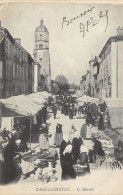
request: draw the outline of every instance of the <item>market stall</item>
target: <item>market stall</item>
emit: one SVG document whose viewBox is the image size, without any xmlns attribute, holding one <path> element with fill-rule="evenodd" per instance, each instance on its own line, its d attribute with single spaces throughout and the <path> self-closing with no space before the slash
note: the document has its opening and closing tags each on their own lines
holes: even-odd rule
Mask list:
<svg viewBox="0 0 123 195">
<path fill-rule="evenodd" d="M 71 96 L 77 98 L 78 98 L 82 96 L 83 96 L 83 91 L 82 90 L 78 90 L 75 92 L 76 93 Z"/>
<path fill-rule="evenodd" d="M 84 95 L 81 97 L 77 98 L 77 100 L 75 101 L 80 102 L 85 102 L 96 103 L 96 105 L 99 101 L 99 99 L 97 98 L 92 97 Z"/>
<path fill-rule="evenodd" d="M 0 101 L 4 106 L 6 108 L 12 111 L 13 114 L 15 115 L 11 117 L 18 117 L 23 118 L 27 117 L 29 120 L 29 128 L 28 126 L 30 133 L 30 150 L 29 150 L 26 152 L 18 152 L 16 156 L 14 158 L 15 162 L 21 166 L 22 170 L 22 177 L 26 178 L 26 177 L 30 176 L 30 175 L 32 172 L 36 174 L 39 170 L 40 168 L 40 173 L 42 173 L 46 180 L 46 175 L 42 169 L 47 167 L 48 166 L 48 162 L 51 162 L 53 167 L 54 165 L 55 167 L 55 160 L 57 155 L 57 151 L 55 149 L 51 149 L 43 154 L 42 155 L 39 149 L 37 152 L 37 146 L 33 148 L 31 146 L 31 140 L 32 126 L 33 116 L 35 115 L 43 108 L 44 104 L 49 96 L 50 95 L 46 93 L 45 92 L 43 97 L 39 91 L 39 94 L 34 93 L 36 94 L 24 95 L 16 96 L 6 99 L 1 99 Z M 49 174 L 47 177 L 47 181 L 49 181 Z M 51 178 L 51 173 L 50 175 L 50 180 Z M 52 172 L 52 176 L 54 175 Z M 1 114 L 2 116 L 2 111 Z M 46 168 L 45 171 L 46 173 Z"/>
</svg>

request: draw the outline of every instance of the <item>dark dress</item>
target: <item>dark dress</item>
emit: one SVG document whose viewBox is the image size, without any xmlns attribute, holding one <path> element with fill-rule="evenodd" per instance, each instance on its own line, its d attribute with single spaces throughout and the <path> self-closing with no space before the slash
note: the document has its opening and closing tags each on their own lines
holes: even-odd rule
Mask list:
<svg viewBox="0 0 123 195">
<path fill-rule="evenodd" d="M 60 157 L 60 163 L 62 168 L 63 159 L 64 157 L 63 153 L 66 147 L 66 146 L 70 144 L 70 142 L 66 142 L 65 140 L 62 140 L 60 148 L 60 153 L 59 151 Z"/>
<path fill-rule="evenodd" d="M 80 137 L 78 138 L 73 138 L 72 145 L 72 152 L 74 164 L 77 164 L 77 160 L 79 159 L 80 153 L 80 147 L 82 143 L 82 138 Z"/>
<path fill-rule="evenodd" d="M 100 116 L 98 126 L 98 130 L 104 130 L 105 129 L 104 124 L 104 119 L 102 114 L 100 114 Z"/>
<path fill-rule="evenodd" d="M 101 142 L 99 140 L 95 140 L 93 148 L 94 149 L 94 153 L 95 155 L 104 156 L 104 151 L 103 151 Z"/>
<path fill-rule="evenodd" d="M 71 107 L 69 110 L 69 118 L 72 119 L 73 119 L 73 109 Z"/>
<path fill-rule="evenodd" d="M 16 169 L 14 163 L 14 159 L 13 161 L 15 154 L 15 147 L 16 149 L 15 141 L 14 137 L 10 140 L 9 141 L 8 145 L 4 148 L 3 152 L 4 162 L 4 171 L 3 169 L 4 175 L 3 173 L 4 177 L 4 182 L 7 183 L 13 181 L 14 178 L 15 180 L 16 173 Z"/>
<path fill-rule="evenodd" d="M 46 125 L 47 113 L 47 107 L 45 105 L 42 109 L 42 115 L 43 123 L 45 123 Z"/>
<path fill-rule="evenodd" d="M 57 107 L 55 105 L 52 109 L 53 115 L 54 115 L 54 119 L 56 119 L 57 109 Z"/>
<path fill-rule="evenodd" d="M 107 108 L 105 100 L 104 102 L 99 104 L 100 110 L 101 112 L 105 112 L 106 110 L 106 106 Z"/>
<path fill-rule="evenodd" d="M 74 179 L 76 178 L 76 174 L 73 168 L 73 164 L 72 155 L 71 153 L 66 153 L 64 156 L 62 166 L 62 175 L 61 180 Z"/>
<path fill-rule="evenodd" d="M 87 125 L 85 124 L 83 124 L 81 128 L 80 134 L 82 138 L 86 139 L 87 129 Z"/>
</svg>

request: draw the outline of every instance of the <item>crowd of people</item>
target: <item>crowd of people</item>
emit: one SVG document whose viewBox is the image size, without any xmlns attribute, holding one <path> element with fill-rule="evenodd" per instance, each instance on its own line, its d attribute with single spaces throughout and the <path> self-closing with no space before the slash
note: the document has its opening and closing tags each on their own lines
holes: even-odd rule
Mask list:
<svg viewBox="0 0 123 195">
<path fill-rule="evenodd" d="M 71 130 L 69 136 L 63 134 L 63 139 L 60 146 L 60 161 L 62 172 L 61 178 L 62 180 L 71 179 L 75 179 L 78 174 L 76 170 L 75 171 L 75 166 L 80 165 L 81 169 L 83 169 L 79 172 L 79 176 L 82 176 L 90 173 L 90 170 L 89 163 L 95 163 L 97 156 L 104 157 L 104 152 L 102 148 L 101 142 L 94 137 L 92 139 L 93 145 L 93 147 L 90 151 L 84 143 L 84 139 L 82 138 L 77 130 L 76 129 L 73 137 L 71 140 Z M 72 127 L 73 129 L 73 126 Z"/>
<path fill-rule="evenodd" d="M 95 135 L 95 131 L 97 133 L 98 130 L 105 131 L 105 122 L 110 129 L 110 123 L 108 111 L 105 101 L 100 100 L 98 105 L 92 102 L 91 103 L 87 102 L 80 106 L 75 99 L 70 95 L 65 94 L 60 96 L 58 101 L 54 103 L 52 99 L 50 101 L 50 106 L 45 105 L 32 119 L 32 138 L 33 136 L 33 131 L 36 135 L 36 139 L 39 143 L 40 152 L 45 154 L 49 149 L 49 138 L 51 138 L 52 134 L 49 134 L 48 126 L 47 125 L 48 107 L 50 107 L 53 114 L 54 121 L 57 117 L 57 111 L 60 110 L 61 114 L 68 115 L 70 120 L 71 120 L 76 116 L 80 114 L 85 121 L 81 128 L 77 129 L 73 123 L 70 129 L 68 136 L 64 134 L 63 125 L 57 122 L 54 138 L 54 144 L 56 148 L 59 148 L 60 159 L 60 163 L 62 171 L 61 180 L 71 179 L 75 179 L 78 174 L 76 168 L 79 165 L 81 169 L 80 175 L 90 174 L 90 170 L 89 163 L 96 163 L 97 159 L 100 159 L 100 166 L 104 159 L 105 154 L 101 143 Z M 29 136 L 25 134 L 27 134 L 27 127 L 29 130 L 29 126 L 16 121 L 11 132 L 5 129 L 0 132 L 1 145 L 0 145 L 2 152 L 2 158 L 4 159 L 2 162 L 2 174 L 1 178 L 3 183 L 7 183 L 11 181 L 16 178 L 18 174 L 21 174 L 21 171 L 17 165 L 14 161 L 14 157 L 21 152 L 25 152 L 29 150 L 27 143 Z M 90 149 L 88 149 L 84 141 L 86 140 L 91 140 L 94 146 Z M 123 144 L 119 142 L 117 154 L 123 151 Z M 122 155 L 120 155 L 116 158 L 120 158 L 121 161 L 123 161 Z"/>
</svg>

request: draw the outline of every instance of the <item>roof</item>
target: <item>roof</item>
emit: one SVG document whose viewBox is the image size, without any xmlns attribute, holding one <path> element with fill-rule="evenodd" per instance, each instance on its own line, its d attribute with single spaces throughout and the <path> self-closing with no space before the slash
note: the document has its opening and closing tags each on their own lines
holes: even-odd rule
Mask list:
<svg viewBox="0 0 123 195">
<path fill-rule="evenodd" d="M 104 52 L 109 44 L 111 44 L 111 42 L 123 41 L 123 35 L 116 35 L 118 36 L 114 36 L 110 37 L 104 46 L 102 50 L 99 55 L 99 59 L 101 56 Z"/>
<path fill-rule="evenodd" d="M 48 32 L 47 28 L 44 26 L 43 21 L 41 18 L 40 24 L 36 29 L 35 31 L 44 32 Z"/>
<path fill-rule="evenodd" d="M 30 56 L 31 56 L 26 49 L 25 49 L 18 43 L 16 41 L 12 36 L 9 31 L 5 28 L 4 27 L 0 27 L 0 29 L 4 30 L 5 34 L 7 34 L 7 35 L 13 44 L 14 44 L 19 48 L 24 51 Z M 31 58 L 33 59 L 32 56 Z M 4 37 L 5 39 L 5 36 Z"/>
<path fill-rule="evenodd" d="M 35 31 L 48 32 L 47 28 L 44 26 L 38 26 Z"/>
</svg>

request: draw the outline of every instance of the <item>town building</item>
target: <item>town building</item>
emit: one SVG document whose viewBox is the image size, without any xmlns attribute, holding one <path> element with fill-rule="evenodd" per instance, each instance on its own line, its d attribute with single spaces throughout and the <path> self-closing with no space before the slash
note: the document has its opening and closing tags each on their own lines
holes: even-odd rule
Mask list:
<svg viewBox="0 0 123 195">
<path fill-rule="evenodd" d="M 99 77 L 99 64 L 97 56 L 95 56 L 95 58 L 89 61 L 90 75 L 90 95 L 94 97 L 99 98 L 99 87 L 98 83 Z"/>
<path fill-rule="evenodd" d="M 21 39 L 14 39 L 10 33 L 6 28 L 2 27 L 0 22 L 0 98 L 7 98 L 11 96 L 23 94 L 28 94 L 33 92 L 34 90 L 34 61 L 30 54 L 21 46 Z"/>
<path fill-rule="evenodd" d="M 42 91 L 44 90 L 51 91 L 51 71 L 50 62 L 49 45 L 49 33 L 46 27 L 44 26 L 43 21 L 41 18 L 40 25 L 36 28 L 35 33 L 35 47 L 33 53 L 35 62 L 39 63 L 41 66 L 40 74 L 41 76 L 41 83 L 40 90 Z"/>
<path fill-rule="evenodd" d="M 106 43 L 101 52 L 99 55 L 99 57 L 101 61 L 99 64 L 99 78 L 100 78 L 98 82 L 99 82 L 99 89 L 100 97 L 105 98 L 123 98 L 123 60 L 122 56 L 123 52 L 123 26 L 122 28 L 118 27 L 117 31 L 117 35 L 109 38 L 109 39 Z"/>
<path fill-rule="evenodd" d="M 86 74 L 82 76 L 82 80 L 80 82 L 80 90 L 81 90 L 86 94 L 90 95 L 90 72 L 88 69 Z"/>
<path fill-rule="evenodd" d="M 123 62 L 122 58 L 123 48 L 123 26 L 122 28 L 118 27 L 117 31 L 117 35 L 115 36 L 110 37 L 109 39 L 104 46 L 98 57 L 96 57 L 93 59 L 89 61 L 89 74 L 82 76 L 82 80 L 80 82 L 80 87 L 82 91 L 87 91 L 89 86 L 90 86 L 90 90 L 89 91 L 91 96 L 93 96 L 97 98 L 123 98 L 123 71 Z"/>
<path fill-rule="evenodd" d="M 53 80 L 51 80 L 51 92 L 54 94 L 58 94 L 60 90 L 59 84 L 60 83 Z"/>
</svg>

